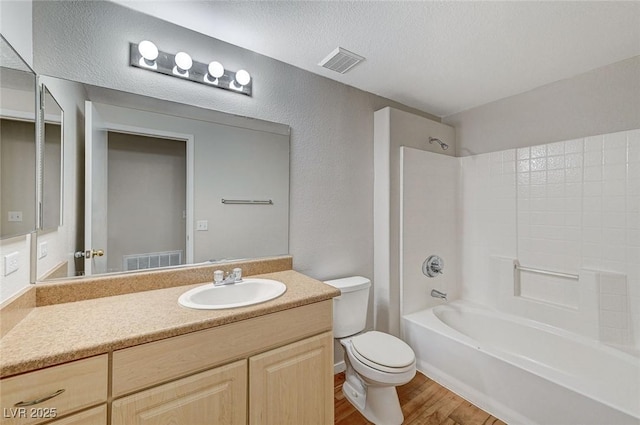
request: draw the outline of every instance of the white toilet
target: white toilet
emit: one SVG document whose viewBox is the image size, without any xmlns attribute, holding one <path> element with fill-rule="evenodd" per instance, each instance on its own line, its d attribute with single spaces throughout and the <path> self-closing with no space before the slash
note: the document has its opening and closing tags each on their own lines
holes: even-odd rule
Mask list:
<svg viewBox="0 0 640 425">
<path fill-rule="evenodd" d="M 415 376 L 416 370 L 415 353 L 405 342 L 391 335 L 376 331 L 360 333 L 366 326 L 367 311 L 371 282 L 367 278 L 356 276 L 324 282 L 341 290 L 342 294 L 333 301 L 334 305 L 333 314 L 334 338 L 338 339 L 345 351 L 346 376 L 343 388 L 344 396 L 370 421 L 377 425 L 399 425 L 404 421 L 395 386 L 406 384 Z"/>
</svg>

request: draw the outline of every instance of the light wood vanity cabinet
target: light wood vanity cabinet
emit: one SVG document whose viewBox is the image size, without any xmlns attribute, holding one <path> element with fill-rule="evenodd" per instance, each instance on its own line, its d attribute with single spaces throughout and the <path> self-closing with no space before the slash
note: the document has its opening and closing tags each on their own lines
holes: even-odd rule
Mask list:
<svg viewBox="0 0 640 425">
<path fill-rule="evenodd" d="M 101 355 L 0 380 L 1 408 L 8 409 L 21 401 L 36 400 L 64 388 L 64 393 L 33 407 L 56 408 L 56 416 L 38 418 L 3 415 L 0 425 L 97 425 L 106 425 L 109 411 L 111 425 L 227 424 L 276 425 L 333 424 L 333 367 L 332 300 L 319 302 L 128 348 Z"/>
<path fill-rule="evenodd" d="M 333 424 L 333 377 L 332 372 L 333 340 L 331 331 L 319 335 L 242 360 L 148 389 L 113 401 L 111 425 L 213 424 L 220 425 L 247 424 L 247 414 L 250 424 L 294 425 L 305 424 Z"/>
<path fill-rule="evenodd" d="M 300 307 L 113 352 L 112 406 L 111 425 L 223 424 L 282 425 L 312 425 L 333 424 L 333 371 L 332 300 Z"/>
</svg>

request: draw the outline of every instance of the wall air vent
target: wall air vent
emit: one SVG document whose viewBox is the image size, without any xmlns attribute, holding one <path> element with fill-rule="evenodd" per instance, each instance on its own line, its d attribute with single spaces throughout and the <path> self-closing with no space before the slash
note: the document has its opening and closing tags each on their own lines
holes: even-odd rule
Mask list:
<svg viewBox="0 0 640 425">
<path fill-rule="evenodd" d="M 319 63 L 319 65 L 330 70 L 343 74 L 345 73 L 359 63 L 365 60 L 365 58 L 340 47 L 338 47 Z"/>
<path fill-rule="evenodd" d="M 182 250 L 175 251 L 158 252 L 128 255 L 123 255 L 123 271 L 128 271 L 146 269 L 173 266 L 182 264 Z"/>
</svg>

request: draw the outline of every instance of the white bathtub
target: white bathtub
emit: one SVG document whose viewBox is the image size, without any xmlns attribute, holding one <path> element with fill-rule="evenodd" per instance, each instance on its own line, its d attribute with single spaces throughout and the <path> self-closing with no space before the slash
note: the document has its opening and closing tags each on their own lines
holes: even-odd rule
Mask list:
<svg viewBox="0 0 640 425">
<path fill-rule="evenodd" d="M 418 369 L 458 394 L 510 424 L 569 425 L 613 425 L 640 424 L 640 358 L 574 334 L 533 321 L 501 313 L 465 301 L 456 301 L 403 317 L 403 337 L 416 353 Z"/>
</svg>

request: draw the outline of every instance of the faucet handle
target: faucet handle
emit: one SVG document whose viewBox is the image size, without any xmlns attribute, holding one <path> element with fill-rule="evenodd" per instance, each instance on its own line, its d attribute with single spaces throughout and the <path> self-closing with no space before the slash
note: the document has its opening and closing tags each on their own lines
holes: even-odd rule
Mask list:
<svg viewBox="0 0 640 425">
<path fill-rule="evenodd" d="M 221 270 L 215 270 L 214 273 L 214 284 L 222 282 L 224 279 L 224 272 Z"/>
<path fill-rule="evenodd" d="M 235 282 L 239 282 L 242 281 L 242 269 L 240 268 L 234 268 L 232 272 L 233 273 Z"/>
<path fill-rule="evenodd" d="M 443 274 L 444 262 L 440 256 L 434 255 L 430 255 L 424 262 L 422 266 L 422 270 L 425 275 L 429 277 L 434 277 L 439 274 Z"/>
</svg>

